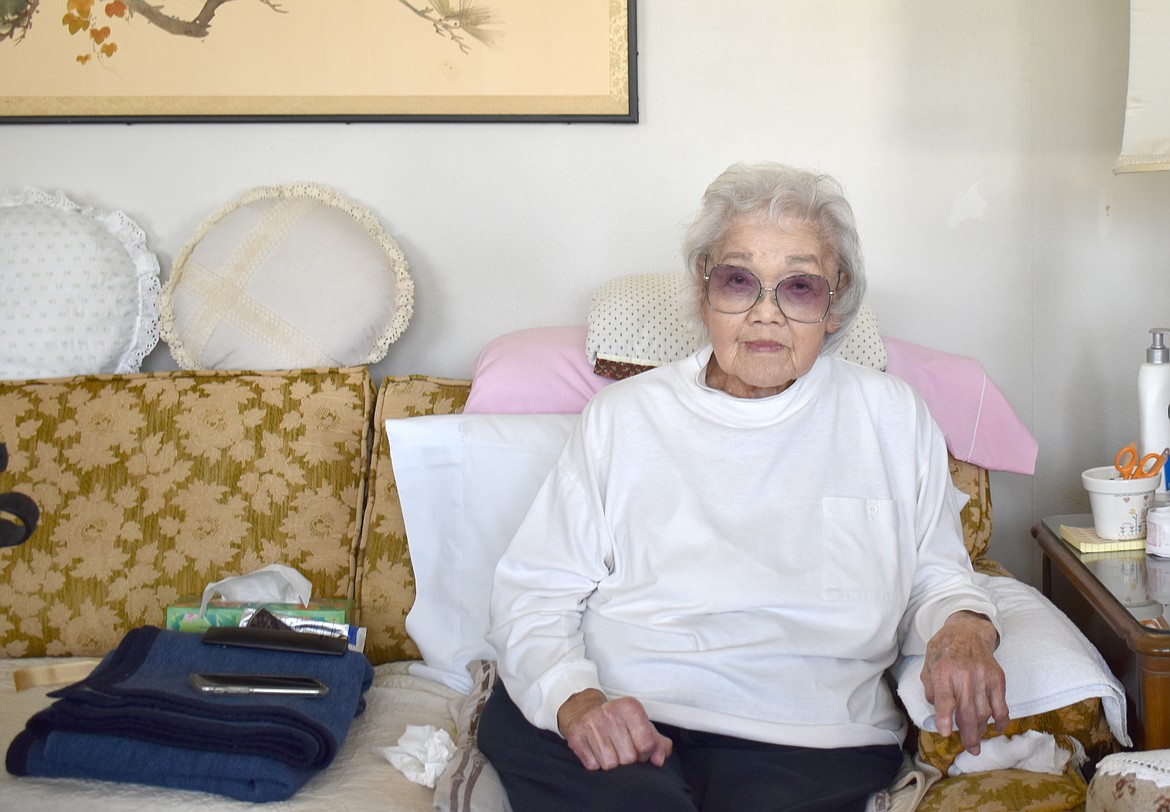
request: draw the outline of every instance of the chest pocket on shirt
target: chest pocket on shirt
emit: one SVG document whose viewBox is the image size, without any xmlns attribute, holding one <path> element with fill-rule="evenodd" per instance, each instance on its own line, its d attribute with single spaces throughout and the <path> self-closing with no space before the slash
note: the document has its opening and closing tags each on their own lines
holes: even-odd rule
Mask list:
<svg viewBox="0 0 1170 812">
<path fill-rule="evenodd" d="M 898 577 L 898 515 L 896 502 L 892 500 L 837 497 L 822 497 L 822 538 L 823 568 L 822 596 L 828 602 L 861 603 L 884 603 L 893 599 L 898 587 L 895 581 Z"/>
</svg>

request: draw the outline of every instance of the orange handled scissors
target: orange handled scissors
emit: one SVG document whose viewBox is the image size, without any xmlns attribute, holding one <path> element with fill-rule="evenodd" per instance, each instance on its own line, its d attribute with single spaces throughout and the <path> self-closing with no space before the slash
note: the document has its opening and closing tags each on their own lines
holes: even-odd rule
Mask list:
<svg viewBox="0 0 1170 812">
<path fill-rule="evenodd" d="M 1135 444 L 1131 443 L 1120 450 L 1115 459 L 1115 467 L 1124 479 L 1136 479 L 1153 477 L 1158 475 L 1170 455 L 1170 448 L 1164 449 L 1161 454 L 1150 453 L 1139 458 Z"/>
</svg>

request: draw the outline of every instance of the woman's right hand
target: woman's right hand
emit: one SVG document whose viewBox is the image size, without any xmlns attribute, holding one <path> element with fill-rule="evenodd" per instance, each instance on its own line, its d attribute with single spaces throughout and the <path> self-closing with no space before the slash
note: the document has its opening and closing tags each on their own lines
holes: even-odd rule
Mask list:
<svg viewBox="0 0 1170 812">
<path fill-rule="evenodd" d="M 608 700 L 602 692 L 596 689 L 587 689 L 570 696 L 558 710 L 557 720 L 560 731 L 570 748 L 588 770 L 610 770 L 622 765 L 648 761 L 661 767 L 672 751 L 673 743 L 656 729 L 639 701 L 631 697 Z"/>
</svg>

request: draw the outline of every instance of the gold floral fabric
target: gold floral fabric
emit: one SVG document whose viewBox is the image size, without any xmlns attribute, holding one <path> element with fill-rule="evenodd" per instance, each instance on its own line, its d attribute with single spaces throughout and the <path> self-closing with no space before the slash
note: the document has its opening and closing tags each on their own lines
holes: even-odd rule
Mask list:
<svg viewBox="0 0 1170 812">
<path fill-rule="evenodd" d="M 916 812 L 1071 812 L 1085 809 L 1086 783 L 1075 769 L 1056 775 L 1013 769 L 1002 769 L 988 772 L 969 774 L 943 780 L 933 785 L 916 808 Z"/>
<path fill-rule="evenodd" d="M 3 487 L 28 493 L 41 507 L 41 523 L 26 544 L 0 551 L 0 656 L 100 655 L 110 649 L 135 625 L 163 623 L 165 608 L 181 596 L 201 594 L 207 583 L 277 562 L 299 569 L 312 583 L 315 597 L 354 598 L 355 556 L 361 527 L 374 390 L 366 367 L 279 372 L 163 372 L 0 383 L 0 436 L 11 456 Z"/>
<path fill-rule="evenodd" d="M 949 469 L 953 483 L 958 489 L 970 497 L 960 514 L 966 547 L 973 563 L 977 565 L 986 556 L 990 544 L 992 515 L 989 473 L 986 469 L 969 462 L 961 461 L 948 454 Z"/>
<path fill-rule="evenodd" d="M 1098 757 L 1112 751 L 1117 745 L 1107 723 L 1099 698 L 1092 697 L 1056 710 L 1011 720 L 1003 735 L 1012 736 L 1032 730 L 1052 734 L 1060 745 L 1070 751 L 1074 749 L 1072 739 L 1078 740 L 1087 754 Z M 955 759 L 963 751 L 958 732 L 946 737 L 921 729 L 918 733 L 919 756 L 945 775 Z M 989 727 L 984 739 L 999 735 Z"/>
<path fill-rule="evenodd" d="M 960 810 L 1027 810 L 1031 812 L 1055 812 L 1084 809 L 1086 795 L 1085 782 L 1071 761 L 1066 773 L 1059 776 L 1016 770 L 1001 770 L 945 778 L 931 788 L 917 810 L 921 812 Z M 1030 730 L 1051 733 L 1063 748 L 1074 750 L 1073 739 L 1078 740 L 1092 761 L 1116 749 L 1117 745 L 1105 718 L 1099 698 L 1089 698 L 1057 710 L 1011 720 L 1003 735 L 1013 736 Z M 918 731 L 919 758 L 945 774 L 962 749 L 957 732 L 948 737 L 926 731 Z M 999 735 L 989 728 L 985 738 Z"/>
<path fill-rule="evenodd" d="M 379 388 L 374 419 L 374 445 L 369 477 L 369 492 L 358 559 L 357 595 L 362 625 L 367 628 L 365 655 L 375 664 L 419 657 L 419 651 L 406 632 L 405 619 L 415 600 L 415 584 L 399 497 L 394 478 L 385 426 L 386 419 L 461 412 L 470 391 L 470 381 L 416 375 L 385 378 Z"/>
</svg>

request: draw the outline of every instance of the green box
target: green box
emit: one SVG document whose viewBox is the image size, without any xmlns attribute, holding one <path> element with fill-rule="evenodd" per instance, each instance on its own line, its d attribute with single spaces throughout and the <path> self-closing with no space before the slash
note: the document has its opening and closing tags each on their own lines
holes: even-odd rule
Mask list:
<svg viewBox="0 0 1170 812">
<path fill-rule="evenodd" d="M 230 602 L 214 599 L 208 603 L 206 615 L 200 616 L 201 596 L 179 598 L 179 603 L 166 607 L 165 628 L 178 631 L 201 632 L 212 626 L 238 626 L 244 611 L 251 608 L 266 608 L 278 617 L 282 615 L 340 623 L 350 623 L 353 606 L 353 599 L 311 599 L 308 608 L 299 603 L 258 603 Z"/>
</svg>

